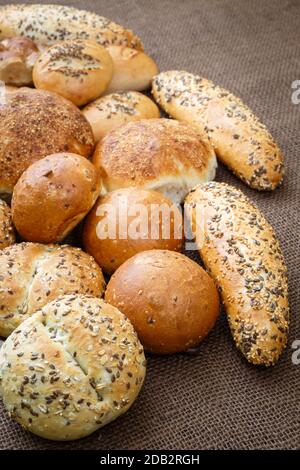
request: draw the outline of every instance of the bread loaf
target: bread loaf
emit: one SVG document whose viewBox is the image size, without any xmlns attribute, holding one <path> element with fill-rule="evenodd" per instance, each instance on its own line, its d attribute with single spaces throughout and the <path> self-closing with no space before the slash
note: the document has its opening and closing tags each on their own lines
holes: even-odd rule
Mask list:
<svg viewBox="0 0 300 470">
<path fill-rule="evenodd" d="M 27 86 L 32 84 L 32 73 L 33 67 L 39 55 L 39 51 L 37 46 L 31 39 L 23 37 L 15 37 L 17 38 L 6 39 L 0 42 L 0 80 L 4 81 L 7 85 L 18 86 Z"/>
<path fill-rule="evenodd" d="M 11 213 L 10 208 L 4 201 L 0 199 L 0 250 L 8 246 L 13 244 L 15 241 L 15 235 L 14 226 L 13 228 Z"/>
<path fill-rule="evenodd" d="M 186 208 L 190 217 L 199 248 L 200 255 L 208 271 L 212 276 L 219 288 L 228 318 L 230 327 L 237 346 L 250 363 L 268 366 L 274 364 L 278 359 L 286 344 L 289 321 L 288 291 L 286 269 L 280 246 L 272 228 L 258 209 L 246 198 L 242 192 L 224 183 L 210 183 L 200 185 L 189 194 L 186 200 Z"/>
<path fill-rule="evenodd" d="M 0 250 L 0 336 L 7 336 L 23 321 L 35 311 L 60 295 L 71 293 L 89 294 L 99 296 L 103 294 L 105 284 L 101 270 L 92 257 L 77 248 L 68 246 L 50 245 L 44 245 L 32 243 L 19 243 Z"/>
<path fill-rule="evenodd" d="M 131 324 L 122 313 L 102 300 L 87 295 L 65 295 L 46 305 L 21 325 L 6 341 L 0 352 L 0 392 L 5 406 L 11 417 L 28 430 L 44 438 L 55 440 L 66 440 L 77 439 L 88 435 L 116 418 L 128 410 L 136 398 L 142 386 L 145 374 L 145 359 L 142 347 Z"/>
<path fill-rule="evenodd" d="M 159 74 L 153 81 L 152 93 L 155 99 L 170 116 L 181 121 L 192 123 L 207 132 L 214 147 L 218 158 L 240 178 L 252 188 L 260 190 L 271 190 L 275 188 L 281 183 L 283 176 L 283 158 L 280 150 L 267 129 L 244 103 L 238 98 L 228 91 L 203 78 L 184 71 L 170 71 Z"/>
</svg>

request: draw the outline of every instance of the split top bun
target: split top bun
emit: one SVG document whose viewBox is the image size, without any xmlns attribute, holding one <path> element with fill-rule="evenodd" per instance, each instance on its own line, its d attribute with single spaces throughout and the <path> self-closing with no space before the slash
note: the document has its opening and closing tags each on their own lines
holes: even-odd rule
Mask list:
<svg viewBox="0 0 300 470">
<path fill-rule="evenodd" d="M 93 158 L 93 162 L 100 171 L 104 186 L 107 192 L 117 189 L 132 186 L 157 190 L 176 203 L 182 202 L 184 198 L 192 187 L 201 182 L 210 180 L 215 177 L 216 165 L 216 158 L 213 148 L 202 133 L 193 127 L 170 119 L 147 119 L 136 122 L 130 122 L 108 133 L 97 145 Z"/>
<path fill-rule="evenodd" d="M 90 296 L 80 295 L 68 295 L 59 298 L 45 306 L 22 324 L 6 341 L 0 352 L 0 391 L 5 407 L 15 420 L 28 430 L 44 438 L 55 440 L 65 440 L 78 439 L 88 435 L 116 418 L 128 410 L 136 398 L 141 388 L 145 375 L 145 359 L 143 349 L 131 324 L 122 313 L 102 300 Z"/>
<path fill-rule="evenodd" d="M 32 71 L 39 54 L 39 50 L 35 43 L 31 39 L 24 37 L 16 37 L 14 38 L 6 39 L 0 42 L 0 80 L 4 81 L 7 85 L 20 86 L 32 85 Z"/>
</svg>

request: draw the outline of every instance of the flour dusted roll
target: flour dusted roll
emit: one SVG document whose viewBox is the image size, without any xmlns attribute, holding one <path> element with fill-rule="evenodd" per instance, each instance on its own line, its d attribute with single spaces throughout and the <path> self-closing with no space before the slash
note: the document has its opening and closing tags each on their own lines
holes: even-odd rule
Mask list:
<svg viewBox="0 0 300 470">
<path fill-rule="evenodd" d="M 32 84 L 32 73 L 33 67 L 39 55 L 39 50 L 35 43 L 31 39 L 24 37 L 18 37 L 14 38 L 6 39 L 0 42 L 0 80 L 4 81 L 7 85 L 18 86 L 26 86 Z"/>
<path fill-rule="evenodd" d="M 152 91 L 155 99 L 170 116 L 181 121 L 192 123 L 207 132 L 214 147 L 218 158 L 240 178 L 252 188 L 260 190 L 271 190 L 277 187 L 281 182 L 284 174 L 282 153 L 266 128 L 245 104 L 238 98 L 228 91 L 201 77 L 184 71 L 170 71 L 159 74 L 153 81 Z"/>
<path fill-rule="evenodd" d="M 189 194 L 186 200 L 186 207 L 191 218 L 193 230 L 195 231 L 201 257 L 208 271 L 218 285 L 227 314 L 232 333 L 237 346 L 250 363 L 268 366 L 274 364 L 278 359 L 286 344 L 289 321 L 288 291 L 286 269 L 280 246 L 272 228 L 258 209 L 246 198 L 242 192 L 224 183 L 210 183 L 200 185 Z"/>
<path fill-rule="evenodd" d="M 92 257 L 77 248 L 68 246 L 50 245 L 45 245 L 34 243 L 19 243 L 0 250 L 0 336 L 7 336 L 23 321 L 35 311 L 60 295 L 71 293 L 89 294 L 99 296 L 103 294 L 105 284 L 101 270 Z"/>
<path fill-rule="evenodd" d="M 4 201 L 0 199 L 0 250 L 8 246 L 13 244 L 15 241 L 15 233 L 12 221 L 11 212 L 10 208 Z"/>
<path fill-rule="evenodd" d="M 22 324 L 6 341 L 0 352 L 0 391 L 4 405 L 12 418 L 28 430 L 44 438 L 55 440 L 71 440 L 86 436 L 110 422 L 128 410 L 138 395 L 144 380 L 146 363 L 143 349 L 131 324 L 122 313 L 102 300 L 87 295 L 66 295 L 49 303 Z"/>
<path fill-rule="evenodd" d="M 62 40 L 75 39 L 82 39 L 93 40 L 104 46 L 116 44 L 128 46 L 139 50 L 143 50 L 143 46 L 139 38 L 133 34 L 133 32 L 105 18 L 94 13 L 67 6 L 57 5 L 52 4 L 48 5 L 37 4 L 33 5 L 19 4 L 21 5 L 8 5 L 0 7 L 0 39 L 10 38 L 16 36 L 25 36 L 31 38 L 39 44 L 46 46 L 50 45 Z"/>
</svg>

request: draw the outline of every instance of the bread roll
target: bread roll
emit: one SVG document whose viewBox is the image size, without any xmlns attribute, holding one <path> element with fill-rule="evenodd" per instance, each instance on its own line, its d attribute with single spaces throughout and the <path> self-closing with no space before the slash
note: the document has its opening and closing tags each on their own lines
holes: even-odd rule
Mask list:
<svg viewBox="0 0 300 470">
<path fill-rule="evenodd" d="M 135 121 L 143 119 L 158 118 L 160 117 L 160 111 L 154 102 L 144 95 L 138 92 L 132 92 L 119 93 L 115 93 L 104 96 L 89 104 L 82 110 L 84 115 L 91 125 L 96 142 L 103 138 L 107 133 L 117 127 L 130 121 Z"/>
<path fill-rule="evenodd" d="M 8 336 L 23 321 L 35 311 L 60 295 L 71 293 L 89 294 L 99 296 L 103 294 L 105 284 L 101 270 L 92 257 L 77 248 L 66 246 L 33 244 L 35 243 L 23 243 L 10 246 L 0 251 L 0 336 Z"/>
<path fill-rule="evenodd" d="M 215 149 L 217 157 L 243 181 L 251 187 L 260 190 L 271 190 L 277 187 L 281 182 L 284 174 L 282 153 L 266 128 L 245 104 L 238 98 L 228 91 L 203 78 L 186 72 L 171 71 L 161 73 L 154 79 L 152 91 L 155 99 L 169 115 L 178 120 L 197 125 L 199 129 L 207 132 Z"/>
<path fill-rule="evenodd" d="M 46 243 L 54 243 L 63 240 L 77 224 L 81 221 L 94 205 L 100 193 L 101 183 L 97 170 L 87 159 L 78 155 L 69 153 L 58 153 L 47 157 L 32 164 L 22 175 L 14 188 L 12 200 L 12 215 L 15 226 L 22 238 L 28 241 Z"/>
<path fill-rule="evenodd" d="M 55 92 L 79 106 L 83 105 L 99 97 L 106 89 L 112 77 L 113 71 L 113 65 L 111 57 L 104 47 L 93 41 L 81 40 L 80 39 L 59 42 L 43 52 L 35 64 L 33 71 L 33 79 L 35 87 Z"/>
<path fill-rule="evenodd" d="M 133 186 L 157 190 L 176 203 L 180 203 L 192 187 L 199 182 L 210 180 L 215 177 L 216 165 L 216 159 L 213 149 L 203 134 L 191 126 L 168 119 L 146 119 L 135 122 L 130 122 L 110 132 L 98 143 L 93 158 L 93 162 L 100 170 L 106 192 L 121 188 Z"/>
<path fill-rule="evenodd" d="M 138 252 L 154 249 L 165 249 L 181 251 L 183 243 L 183 224 L 182 215 L 177 206 L 158 192 L 136 188 L 125 188 L 114 191 L 99 199 L 86 220 L 83 233 L 83 242 L 86 251 L 92 255 L 104 271 L 111 274 L 124 262 Z M 101 226 L 105 232 L 101 234 Z"/>
<path fill-rule="evenodd" d="M 206 272 L 196 263 L 180 253 L 161 250 L 152 250 L 140 253 L 126 261 L 114 274 L 109 281 L 105 295 L 105 300 L 120 309 L 132 323 L 138 334 L 139 338 L 145 349 L 153 353 L 166 354 L 180 352 L 196 346 L 202 341 L 214 325 L 219 313 L 219 302 L 217 290 L 213 282 Z"/>
<path fill-rule="evenodd" d="M 31 39 L 23 37 L 14 37 L 16 38 L 6 39 L 0 42 L 0 80 L 4 81 L 7 85 L 18 86 L 26 86 L 32 84 L 32 73 L 33 67 L 39 55 L 39 51 L 37 46 Z"/>
<path fill-rule="evenodd" d="M 14 186 L 21 175 L 32 163 L 48 155 L 59 152 L 71 152 L 87 157 L 92 153 L 94 145 L 92 130 L 85 118 L 75 105 L 54 93 L 42 90 L 23 89 L 18 92 L 6 94 L 6 102 L 0 105 L 0 194 L 11 194 Z"/>
<path fill-rule="evenodd" d="M 105 18 L 94 13 L 67 6 L 55 5 L 44 5 L 40 4 L 32 5 L 20 4 L 22 5 L 8 5 L 0 7 L 0 39 L 10 38 L 16 36 L 25 36 L 31 38 L 39 44 L 48 46 L 63 40 L 76 39 L 82 39 L 93 40 L 104 46 L 113 44 L 128 46 L 139 50 L 143 50 L 143 46 L 139 38 L 133 34 L 133 32 Z"/>
<path fill-rule="evenodd" d="M 71 440 L 86 436 L 113 420 L 128 410 L 136 398 L 141 388 L 145 375 L 145 359 L 142 347 L 131 324 L 122 313 L 102 300 L 94 297 L 82 295 L 65 295 L 48 304 L 24 322 L 6 341 L 0 352 L 0 391 L 5 406 L 11 416 L 26 429 L 44 438 L 55 440 Z"/>
<path fill-rule="evenodd" d="M 15 241 L 15 233 L 14 228 L 12 222 L 10 207 L 2 200 L 0 198 L 0 250 L 14 243 Z"/>
<path fill-rule="evenodd" d="M 186 207 L 191 217 L 192 224 L 198 240 L 199 251 L 206 267 L 219 287 L 233 336 L 237 346 L 250 363 L 268 366 L 274 364 L 278 359 L 286 344 L 289 319 L 288 292 L 286 269 L 279 243 L 271 226 L 257 208 L 251 204 L 241 191 L 223 183 L 210 183 L 201 185 L 191 192 L 186 200 Z"/>
<path fill-rule="evenodd" d="M 156 64 L 153 59 L 143 52 L 129 47 L 119 46 L 108 46 L 107 49 L 112 58 L 114 65 L 114 71 L 112 79 L 107 89 L 106 93 L 120 92 L 125 91 L 142 91 L 150 88 L 153 77 L 158 74 L 158 69 Z"/>
</svg>

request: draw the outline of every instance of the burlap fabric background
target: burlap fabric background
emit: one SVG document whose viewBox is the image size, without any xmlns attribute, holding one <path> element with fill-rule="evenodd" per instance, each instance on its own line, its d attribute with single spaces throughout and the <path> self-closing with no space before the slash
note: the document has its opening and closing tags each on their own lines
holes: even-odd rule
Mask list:
<svg viewBox="0 0 300 470">
<path fill-rule="evenodd" d="M 131 28 L 142 37 L 147 51 L 156 59 L 161 70 L 184 69 L 203 75 L 228 88 L 243 98 L 266 123 L 284 151 L 286 162 L 286 175 L 283 187 L 272 193 L 259 193 L 246 187 L 222 167 L 218 171 L 218 180 L 226 181 L 243 189 L 251 199 L 257 203 L 275 227 L 282 244 L 289 272 L 291 313 L 292 313 L 289 345 L 279 363 L 273 368 L 264 370 L 248 365 L 236 350 L 223 313 L 216 327 L 195 355 L 177 355 L 170 357 L 149 357 L 147 380 L 139 399 L 127 414 L 93 435 L 78 442 L 68 443 L 51 443 L 27 433 L 9 420 L 1 406 L 0 411 L 0 449 L 213 449 L 300 448 L 300 365 L 293 365 L 291 345 L 295 339 L 300 339 L 299 250 L 299 203 L 300 191 L 298 165 L 300 154 L 300 105 L 291 104 L 292 82 L 300 78 L 300 0 L 140 0 L 134 1 L 84 0 L 64 3 L 93 10 Z"/>
</svg>

